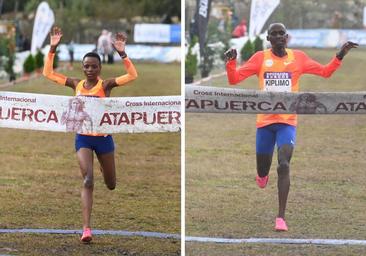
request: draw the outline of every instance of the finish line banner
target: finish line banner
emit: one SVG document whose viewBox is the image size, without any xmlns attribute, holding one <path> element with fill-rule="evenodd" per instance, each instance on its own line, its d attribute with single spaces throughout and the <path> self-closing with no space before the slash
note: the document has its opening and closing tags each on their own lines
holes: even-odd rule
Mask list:
<svg viewBox="0 0 366 256">
<path fill-rule="evenodd" d="M 186 93 L 185 106 L 186 112 L 211 113 L 249 113 L 278 114 L 366 114 L 366 92 L 354 92 L 350 93 L 344 92 L 308 92 L 302 93 L 280 92 L 273 92 L 252 90 L 197 86 L 186 85 L 185 92 Z"/>
<path fill-rule="evenodd" d="M 0 92 L 0 127 L 50 131 L 57 132 L 94 133 L 108 134 L 113 133 L 134 133 L 157 132 L 176 132 L 180 131 L 181 117 L 181 103 L 180 96 L 129 97 L 100 98 L 80 96 L 73 97 L 38 94 L 4 92 Z"/>
</svg>

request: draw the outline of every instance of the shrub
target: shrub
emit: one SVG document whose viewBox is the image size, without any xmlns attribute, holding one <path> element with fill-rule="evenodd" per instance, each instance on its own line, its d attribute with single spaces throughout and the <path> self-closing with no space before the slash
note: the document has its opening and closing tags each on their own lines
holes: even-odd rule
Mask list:
<svg viewBox="0 0 366 256">
<path fill-rule="evenodd" d="M 44 65 L 44 54 L 39 50 L 38 49 L 37 53 L 34 58 L 35 60 L 35 68 L 37 69 L 41 69 Z"/>
<path fill-rule="evenodd" d="M 214 53 L 216 53 L 206 44 L 204 48 L 204 53 L 202 57 L 201 58 L 201 62 L 200 66 L 201 72 L 201 77 L 203 78 L 208 77 L 210 73 L 213 68 L 214 57 Z"/>
<path fill-rule="evenodd" d="M 254 48 L 253 44 L 250 40 L 249 38 L 242 48 L 240 52 L 242 61 L 247 61 L 254 53 Z"/>
<path fill-rule="evenodd" d="M 33 56 L 31 55 L 33 54 L 29 54 L 27 58 L 26 58 L 24 63 L 23 65 L 23 69 L 25 73 L 32 73 L 35 69 L 35 60 Z"/>
<path fill-rule="evenodd" d="M 254 52 L 262 51 L 263 49 L 263 40 L 258 36 L 257 36 L 254 41 Z"/>
</svg>

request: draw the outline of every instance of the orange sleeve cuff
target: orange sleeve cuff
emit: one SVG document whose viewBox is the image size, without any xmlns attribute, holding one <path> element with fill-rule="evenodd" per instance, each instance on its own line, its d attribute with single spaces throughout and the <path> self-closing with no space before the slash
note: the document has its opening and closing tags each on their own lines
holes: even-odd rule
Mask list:
<svg viewBox="0 0 366 256">
<path fill-rule="evenodd" d="M 45 62 L 43 71 L 43 75 L 47 78 L 59 84 L 64 85 L 66 84 L 67 77 L 61 74 L 54 72 L 53 67 L 54 58 L 55 54 L 53 53 L 48 53 L 45 59 Z"/>
</svg>

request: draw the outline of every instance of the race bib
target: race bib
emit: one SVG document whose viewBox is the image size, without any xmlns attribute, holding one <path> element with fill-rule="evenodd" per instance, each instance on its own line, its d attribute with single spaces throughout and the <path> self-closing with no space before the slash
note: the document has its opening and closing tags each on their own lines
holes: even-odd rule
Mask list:
<svg viewBox="0 0 366 256">
<path fill-rule="evenodd" d="M 291 78 L 292 77 L 290 72 L 265 72 L 264 75 L 264 89 L 265 91 L 284 92 L 291 92 L 292 83 Z"/>
</svg>

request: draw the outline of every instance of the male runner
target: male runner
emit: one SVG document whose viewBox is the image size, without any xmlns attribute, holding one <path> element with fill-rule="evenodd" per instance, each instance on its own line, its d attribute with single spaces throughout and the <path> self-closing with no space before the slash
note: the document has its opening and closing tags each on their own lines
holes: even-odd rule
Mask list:
<svg viewBox="0 0 366 256">
<path fill-rule="evenodd" d="M 299 79 L 302 74 L 312 74 L 324 77 L 330 77 L 334 71 L 340 67 L 342 60 L 349 50 L 359 45 L 349 41 L 344 44 L 338 52 L 327 65 L 323 65 L 310 58 L 303 52 L 299 50 L 293 50 L 286 48 L 288 36 L 285 26 L 281 23 L 274 23 L 269 26 L 267 39 L 271 44 L 271 49 L 257 52 L 245 63 L 237 69 L 236 66 L 236 59 L 237 53 L 235 49 L 228 50 L 225 54 L 227 61 L 226 66 L 228 81 L 232 86 L 252 75 L 257 75 L 259 80 L 259 86 L 260 90 L 268 91 L 287 92 L 299 92 Z M 285 212 L 290 184 L 289 167 L 296 140 L 296 132 L 297 118 L 296 114 L 258 114 L 256 125 L 257 129 L 256 136 L 256 149 L 257 171 L 256 181 L 259 188 L 264 188 L 268 181 L 268 175 L 270 168 L 275 144 L 277 144 L 278 156 L 278 165 L 277 169 L 278 177 L 278 184 L 279 211 L 275 223 L 275 229 L 278 231 L 287 231 L 288 229 L 285 219 Z"/>
</svg>

